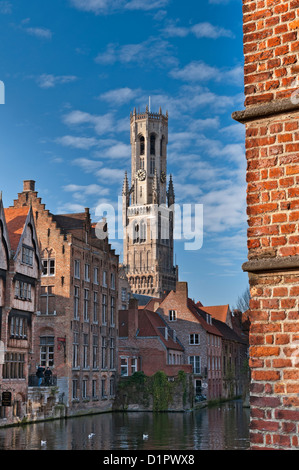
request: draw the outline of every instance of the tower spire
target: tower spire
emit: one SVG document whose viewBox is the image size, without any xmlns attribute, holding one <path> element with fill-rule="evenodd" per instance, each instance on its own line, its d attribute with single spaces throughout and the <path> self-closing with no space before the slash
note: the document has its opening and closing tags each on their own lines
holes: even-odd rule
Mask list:
<svg viewBox="0 0 299 470">
<path fill-rule="evenodd" d="M 122 191 L 122 195 L 128 195 L 130 191 L 129 190 L 129 184 L 127 175 L 127 171 L 125 171 L 125 176 L 124 178 Z"/>
<path fill-rule="evenodd" d="M 175 196 L 173 182 L 172 178 L 172 174 L 170 174 L 170 177 L 168 189 L 167 193 L 168 205 L 169 206 L 173 205 L 175 201 Z"/>
</svg>

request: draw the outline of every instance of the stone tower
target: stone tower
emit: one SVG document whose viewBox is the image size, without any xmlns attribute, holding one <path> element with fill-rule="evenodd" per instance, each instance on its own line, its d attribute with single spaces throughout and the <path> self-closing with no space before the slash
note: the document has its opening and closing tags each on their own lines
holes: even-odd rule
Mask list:
<svg viewBox="0 0 299 470">
<path fill-rule="evenodd" d="M 174 198 L 173 182 L 171 177 L 167 188 L 167 154 L 168 132 L 168 114 L 163 115 L 160 107 L 159 113 L 150 113 L 147 106 L 146 111 L 142 113 L 133 112 L 130 116 L 131 164 L 131 183 L 125 173 L 122 195 L 123 202 L 124 252 L 124 263 L 131 288 L 133 293 L 160 297 L 176 287 L 177 269 L 173 264 L 173 234 L 174 214 L 173 210 Z"/>
</svg>

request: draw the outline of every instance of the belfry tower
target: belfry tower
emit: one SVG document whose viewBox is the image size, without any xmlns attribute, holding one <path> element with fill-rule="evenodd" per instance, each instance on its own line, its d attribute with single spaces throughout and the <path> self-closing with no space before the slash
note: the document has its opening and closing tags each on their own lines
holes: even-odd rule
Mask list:
<svg viewBox="0 0 299 470">
<path fill-rule="evenodd" d="M 175 288 L 178 275 L 177 268 L 173 264 L 173 237 L 174 215 L 173 207 L 175 200 L 173 184 L 171 175 L 167 191 L 167 154 L 168 132 L 168 112 L 164 116 L 160 107 L 159 113 L 150 113 L 147 106 L 146 111 L 142 113 L 136 113 L 136 108 L 130 117 L 131 165 L 131 184 L 126 173 L 124 179 L 122 195 L 123 201 L 124 257 L 123 262 L 125 266 L 129 282 L 133 293 L 159 297 Z"/>
</svg>

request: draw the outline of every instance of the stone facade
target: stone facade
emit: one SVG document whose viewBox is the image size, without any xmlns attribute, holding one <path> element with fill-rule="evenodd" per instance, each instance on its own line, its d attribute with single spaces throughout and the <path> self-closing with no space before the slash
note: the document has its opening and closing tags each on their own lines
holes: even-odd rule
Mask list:
<svg viewBox="0 0 299 470">
<path fill-rule="evenodd" d="M 150 113 L 147 108 L 145 113 L 131 113 L 130 123 L 132 156 L 131 161 L 131 185 L 126 174 L 124 181 L 122 194 L 123 200 L 124 254 L 123 261 L 131 288 L 133 293 L 157 296 L 174 289 L 178 274 L 173 262 L 174 193 L 172 179 L 170 179 L 167 192 L 167 154 L 168 132 L 168 115 L 163 115 L 161 110 L 157 113 Z"/>
<path fill-rule="evenodd" d="M 251 445 L 253 449 L 299 449 L 299 399 L 298 370 L 299 306 L 298 302 L 299 288 L 299 237 L 298 233 L 299 207 L 298 179 L 299 175 L 299 129 L 299 109 L 297 97 L 298 85 L 297 81 L 299 41 L 298 0 L 278 1 L 243 0 L 245 75 L 245 110 L 233 114 L 234 119 L 245 124 L 246 130 L 248 241 L 248 261 L 242 266 L 249 276 L 251 298 L 250 311 L 251 421 Z"/>
<path fill-rule="evenodd" d="M 84 412 L 110 410 L 115 392 L 117 367 L 118 281 L 118 257 L 111 248 L 107 239 L 99 240 L 95 234 L 95 227 L 91 222 L 88 208 L 84 213 L 57 215 L 52 214 L 47 210 L 35 190 L 35 183 L 31 181 L 25 181 L 23 191 L 14 202 L 14 208 L 32 207 L 37 232 L 42 264 L 41 287 L 38 313 L 35 320 L 35 340 L 31 365 L 31 375 L 34 380 L 36 365 L 49 366 L 57 380 L 59 400 L 66 407 L 68 416 Z"/>
</svg>

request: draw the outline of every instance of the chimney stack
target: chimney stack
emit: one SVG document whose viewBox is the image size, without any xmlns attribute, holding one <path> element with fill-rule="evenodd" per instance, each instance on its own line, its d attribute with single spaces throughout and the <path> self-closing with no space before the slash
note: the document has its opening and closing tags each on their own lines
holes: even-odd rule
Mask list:
<svg viewBox="0 0 299 470">
<path fill-rule="evenodd" d="M 35 181 L 33 180 L 24 180 L 23 183 L 23 192 L 26 192 L 35 191 Z"/>
</svg>

